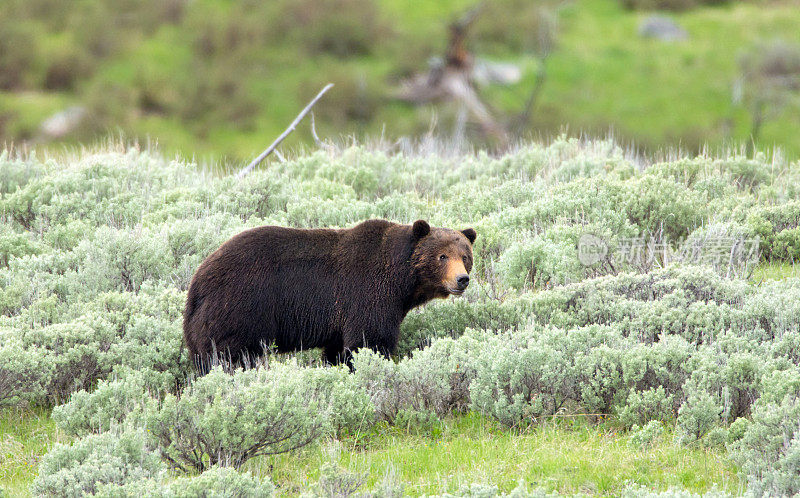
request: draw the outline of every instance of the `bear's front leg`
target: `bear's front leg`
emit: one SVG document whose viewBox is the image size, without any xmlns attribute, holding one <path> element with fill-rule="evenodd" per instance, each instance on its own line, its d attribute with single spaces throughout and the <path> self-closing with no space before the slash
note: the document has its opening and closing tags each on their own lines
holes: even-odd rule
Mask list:
<svg viewBox="0 0 800 498">
<path fill-rule="evenodd" d="M 350 366 L 351 356 L 362 347 L 369 348 L 385 357 L 387 359 L 391 359 L 391 355 L 395 352 L 397 346 L 399 334 L 399 327 L 390 327 L 377 330 L 373 329 L 353 331 L 349 334 L 346 332 L 344 336 L 344 353 L 349 357 L 344 361 Z"/>
</svg>

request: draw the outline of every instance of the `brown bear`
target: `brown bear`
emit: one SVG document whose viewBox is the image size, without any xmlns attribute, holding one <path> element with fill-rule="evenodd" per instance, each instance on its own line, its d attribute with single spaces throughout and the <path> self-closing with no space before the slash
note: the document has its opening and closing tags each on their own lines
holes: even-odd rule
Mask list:
<svg viewBox="0 0 800 498">
<path fill-rule="evenodd" d="M 247 230 L 233 237 L 203 261 L 190 283 L 184 315 L 184 338 L 190 352 L 201 372 L 206 371 L 210 360 L 219 355 L 234 363 L 263 354 L 266 347 L 283 353 L 322 346 L 326 361 L 334 365 L 343 361 L 350 365 L 350 354 L 361 347 L 368 347 L 387 356 L 394 352 L 398 343 L 399 327 L 408 311 L 432 299 L 462 294 L 467 287 L 473 260 L 472 247 L 477 235 L 474 229 L 457 230 L 430 227 L 427 221 L 419 220 L 408 226 L 381 220 L 368 220 L 348 229 L 296 229 L 273 226 L 265 226 Z"/>
</svg>

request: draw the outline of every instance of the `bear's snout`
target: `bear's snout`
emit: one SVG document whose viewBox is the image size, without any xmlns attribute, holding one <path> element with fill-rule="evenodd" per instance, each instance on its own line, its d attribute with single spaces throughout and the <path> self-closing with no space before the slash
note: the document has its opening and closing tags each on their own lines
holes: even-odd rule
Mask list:
<svg viewBox="0 0 800 498">
<path fill-rule="evenodd" d="M 470 279 L 469 275 L 465 273 L 463 274 L 458 275 L 456 280 L 458 289 L 462 291 L 466 289 L 469 283 Z"/>
</svg>

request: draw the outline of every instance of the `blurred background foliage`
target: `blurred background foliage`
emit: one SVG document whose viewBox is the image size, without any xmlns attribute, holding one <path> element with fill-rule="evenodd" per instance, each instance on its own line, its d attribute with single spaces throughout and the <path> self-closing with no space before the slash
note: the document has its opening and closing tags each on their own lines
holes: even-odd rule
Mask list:
<svg viewBox="0 0 800 498">
<path fill-rule="evenodd" d="M 90 141 L 111 133 L 142 141 L 157 140 L 168 152 L 242 160 L 251 158 L 273 140 L 326 81 L 337 85 L 315 108 L 317 128 L 321 137 L 423 135 L 435 122 L 439 132 L 451 133 L 459 110 L 451 103 L 412 106 L 393 97 L 402 80 L 427 71 L 433 58 L 442 56 L 448 41 L 448 24 L 476 4 L 475 0 L 408 2 L 396 0 L 277 0 L 273 1 L 179 0 L 7 0 L 0 4 L 0 142 L 40 148 Z M 793 160 L 800 152 L 798 93 L 800 86 L 800 3 L 796 0 L 723 1 L 719 0 L 487 0 L 469 33 L 467 45 L 475 57 L 518 67 L 521 78 L 512 84 L 479 86 L 479 93 L 498 120 L 514 130 L 513 139 L 562 133 L 610 134 L 645 151 L 678 146 L 695 153 L 701 149 L 752 143 L 766 151 L 777 145 Z M 677 36 L 652 35 L 647 25 L 670 22 Z M 307 125 L 290 137 L 288 144 L 308 143 L 310 135 Z M 530 97 L 535 97 L 526 121 L 514 122 Z M 468 139 L 487 144 L 475 126 L 467 126 Z"/>
</svg>

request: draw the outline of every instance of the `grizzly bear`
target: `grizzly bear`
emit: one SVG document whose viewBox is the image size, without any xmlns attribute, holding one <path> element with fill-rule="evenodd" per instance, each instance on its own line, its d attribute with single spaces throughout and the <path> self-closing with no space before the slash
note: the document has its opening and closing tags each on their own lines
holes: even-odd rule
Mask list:
<svg viewBox="0 0 800 498">
<path fill-rule="evenodd" d="M 457 230 L 430 227 L 427 221 L 419 220 L 408 226 L 382 220 L 368 220 L 348 229 L 298 229 L 270 226 L 249 229 L 233 237 L 203 261 L 191 281 L 184 313 L 184 340 L 201 373 L 207 370 L 210 362 L 221 357 L 235 363 L 263 354 L 266 348 L 280 353 L 322 347 L 326 361 L 334 365 L 344 362 L 350 365 L 351 353 L 363 346 L 388 356 L 394 352 L 398 343 L 399 327 L 408 311 L 432 299 L 464 294 L 473 262 L 472 245 L 477 237 L 474 229 Z"/>
</svg>

